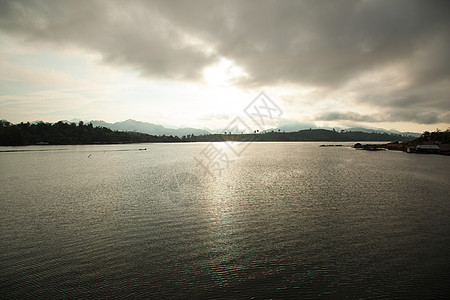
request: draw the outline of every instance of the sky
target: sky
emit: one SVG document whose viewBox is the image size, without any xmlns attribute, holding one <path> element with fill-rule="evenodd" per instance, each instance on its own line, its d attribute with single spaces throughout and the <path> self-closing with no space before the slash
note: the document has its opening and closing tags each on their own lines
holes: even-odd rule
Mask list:
<svg viewBox="0 0 450 300">
<path fill-rule="evenodd" d="M 244 109 L 262 90 L 283 111 L 282 116 L 266 126 L 295 128 L 318 127 L 350 128 L 355 127 L 393 129 L 403 131 L 446 130 L 450 124 L 450 1 L 443 0 L 313 1 L 196 1 L 133 1 L 12 1 L 0 0 L 0 118 L 14 123 L 40 120 L 48 122 L 77 119 L 114 122 L 132 119 L 173 127 L 191 127 L 214 130 L 226 127 L 234 118 L 243 116 Z"/>
</svg>

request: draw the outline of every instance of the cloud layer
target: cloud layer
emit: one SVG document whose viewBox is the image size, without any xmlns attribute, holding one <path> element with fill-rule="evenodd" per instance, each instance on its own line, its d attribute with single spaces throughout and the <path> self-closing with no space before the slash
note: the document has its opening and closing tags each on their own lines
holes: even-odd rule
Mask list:
<svg viewBox="0 0 450 300">
<path fill-rule="evenodd" d="M 21 37 L 28 43 L 47 43 L 57 47 L 78 47 L 100 54 L 104 63 L 135 68 L 147 77 L 199 82 L 206 68 L 228 58 L 248 75 L 235 83 L 243 88 L 257 88 L 288 85 L 315 90 L 308 101 L 324 101 L 332 99 L 344 102 L 339 111 L 334 107 L 315 116 L 316 120 L 345 120 L 375 122 L 407 121 L 424 124 L 449 123 L 450 98 L 450 2 L 445 0 L 351 1 L 162 1 L 0 1 L 0 30 L 8 34 Z M 359 107 L 374 108 L 370 111 L 353 111 Z"/>
</svg>

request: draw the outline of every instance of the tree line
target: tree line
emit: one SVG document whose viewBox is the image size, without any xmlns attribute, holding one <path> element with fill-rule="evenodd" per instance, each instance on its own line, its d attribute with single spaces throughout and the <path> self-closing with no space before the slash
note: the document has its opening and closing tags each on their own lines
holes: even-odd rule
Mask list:
<svg viewBox="0 0 450 300">
<path fill-rule="evenodd" d="M 91 123 L 85 124 L 81 121 L 77 124 L 60 121 L 56 123 L 46 123 L 41 121 L 32 123 L 26 122 L 27 123 L 12 124 L 6 120 L 1 120 L 0 133 L 0 145 L 5 146 L 19 146 L 24 145 L 47 144 L 59 145 L 68 144 L 90 144 L 103 143 L 107 144 L 116 143 L 135 143 L 158 142 L 176 142 L 181 140 L 177 137 L 169 136 L 157 136 L 135 132 L 130 132 L 114 131 L 108 128 L 102 127 L 94 127 Z"/>
<path fill-rule="evenodd" d="M 432 142 L 444 144 L 450 144 L 450 128 L 448 128 L 444 131 L 442 131 L 438 129 L 436 131 L 432 132 L 426 131 L 418 138 L 411 142 L 418 144 L 422 144 L 425 142 Z"/>
<path fill-rule="evenodd" d="M 237 134 L 229 133 L 204 135 L 189 137 L 186 140 L 200 142 L 223 141 L 305 141 L 331 141 L 335 142 L 358 141 L 408 141 L 414 139 L 414 137 L 410 136 L 396 134 L 382 133 L 371 133 L 355 131 L 344 131 L 338 132 L 333 130 L 317 129 L 311 129 L 307 130 L 302 130 L 294 132 L 285 132 L 275 131 L 244 134 Z"/>
</svg>

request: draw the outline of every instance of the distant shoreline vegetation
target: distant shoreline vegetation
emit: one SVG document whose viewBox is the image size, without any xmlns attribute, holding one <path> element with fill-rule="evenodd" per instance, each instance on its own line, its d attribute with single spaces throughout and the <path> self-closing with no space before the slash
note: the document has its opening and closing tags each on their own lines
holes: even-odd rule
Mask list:
<svg viewBox="0 0 450 300">
<path fill-rule="evenodd" d="M 414 140 L 414 136 L 396 134 L 382 133 L 371 133 L 355 131 L 348 131 L 342 130 L 339 132 L 334 130 L 316 129 L 302 130 L 294 132 L 285 132 L 277 131 L 237 134 L 226 132 L 219 134 L 186 135 L 181 137 L 169 135 L 170 136 L 162 135 L 159 136 L 136 132 L 124 131 L 115 131 L 105 127 L 99 126 L 95 127 L 90 123 L 86 124 L 81 121 L 77 123 L 68 123 L 61 121 L 54 123 L 38 122 L 13 124 L 5 120 L 1 120 L 0 133 L 0 146 L 48 145 L 105 144 L 132 143 L 157 143 L 180 142 L 209 142 L 232 141 L 256 141 L 260 142 L 281 141 L 324 141 L 341 142 L 364 141 L 409 141 Z"/>
<path fill-rule="evenodd" d="M 156 136 L 135 132 L 130 132 L 114 131 L 108 128 L 102 127 L 94 127 L 92 123 L 84 124 L 81 120 L 78 124 L 74 123 L 66 123 L 62 121 L 55 123 L 47 123 L 41 122 L 12 124 L 2 119 L 0 129 L 0 145 L 5 146 L 45 145 L 65 145 L 88 144 L 107 144 L 130 143 L 165 142 L 179 142 L 178 138 L 171 136 Z"/>
</svg>

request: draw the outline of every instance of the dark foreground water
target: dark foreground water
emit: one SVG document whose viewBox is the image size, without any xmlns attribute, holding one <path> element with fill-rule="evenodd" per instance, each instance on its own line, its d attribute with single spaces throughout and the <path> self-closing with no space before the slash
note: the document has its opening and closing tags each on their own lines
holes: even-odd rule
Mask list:
<svg viewBox="0 0 450 300">
<path fill-rule="evenodd" d="M 450 293 L 450 157 L 389 152 L 369 152 L 345 148 L 319 148 L 317 143 L 254 143 L 238 156 L 228 152 L 232 163 L 214 178 L 197 165 L 194 159 L 203 151 L 212 157 L 208 143 L 150 145 L 3 147 L 0 154 L 0 294 L 2 298 L 219 298 L 406 297 L 444 297 Z M 215 144 L 216 148 L 225 149 L 225 144 Z"/>
</svg>

